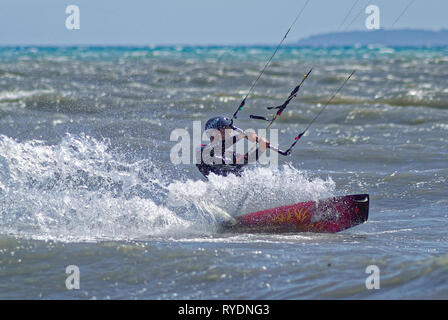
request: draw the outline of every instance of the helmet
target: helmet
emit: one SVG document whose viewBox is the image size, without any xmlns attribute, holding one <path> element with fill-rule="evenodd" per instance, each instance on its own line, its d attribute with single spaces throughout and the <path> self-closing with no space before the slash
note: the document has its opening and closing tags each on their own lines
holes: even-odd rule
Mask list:
<svg viewBox="0 0 448 320">
<path fill-rule="evenodd" d="M 205 130 L 214 129 L 219 130 L 224 128 L 231 127 L 232 123 L 232 121 L 226 117 L 221 116 L 217 116 L 208 120 L 205 125 Z"/>
</svg>

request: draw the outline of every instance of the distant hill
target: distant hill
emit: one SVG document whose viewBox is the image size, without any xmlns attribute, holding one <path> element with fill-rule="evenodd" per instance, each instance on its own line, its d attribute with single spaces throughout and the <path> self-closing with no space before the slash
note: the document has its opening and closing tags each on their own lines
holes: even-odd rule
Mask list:
<svg viewBox="0 0 448 320">
<path fill-rule="evenodd" d="M 362 46 L 373 45 L 398 46 L 426 46 L 430 47 L 439 46 L 448 46 L 448 30 L 435 31 L 403 29 L 404 30 L 389 30 L 379 29 L 381 30 L 363 31 L 341 32 L 315 35 L 299 40 L 298 45 L 301 46 L 327 47 L 332 46 L 353 46 L 358 45 Z"/>
</svg>

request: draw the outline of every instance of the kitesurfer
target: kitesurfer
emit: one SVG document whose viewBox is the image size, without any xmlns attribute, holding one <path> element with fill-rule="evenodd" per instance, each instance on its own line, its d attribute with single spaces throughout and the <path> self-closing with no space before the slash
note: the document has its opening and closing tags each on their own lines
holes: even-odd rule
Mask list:
<svg viewBox="0 0 448 320">
<path fill-rule="evenodd" d="M 218 175 L 226 176 L 229 174 L 241 175 L 244 166 L 250 163 L 258 161 L 259 157 L 269 146 L 269 140 L 259 137 L 254 132 L 242 133 L 235 135 L 231 135 L 234 131 L 231 120 L 226 117 L 221 116 L 217 116 L 208 120 L 205 125 L 206 132 L 210 139 L 210 145 L 202 145 L 197 150 L 196 158 L 198 162 L 196 165 L 201 173 L 206 177 L 211 173 Z M 254 143 L 258 143 L 257 147 L 254 151 L 246 153 L 242 155 L 228 149 L 232 147 L 235 143 L 244 138 Z"/>
</svg>

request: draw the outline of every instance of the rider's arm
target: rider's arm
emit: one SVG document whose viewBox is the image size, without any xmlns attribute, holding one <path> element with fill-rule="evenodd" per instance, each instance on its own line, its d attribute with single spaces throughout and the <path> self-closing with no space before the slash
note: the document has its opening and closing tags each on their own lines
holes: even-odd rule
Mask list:
<svg viewBox="0 0 448 320">
<path fill-rule="evenodd" d="M 259 137 L 254 133 L 252 132 L 250 132 L 245 135 L 248 140 L 254 143 L 258 143 L 259 145 L 258 150 L 260 151 L 258 152 L 263 152 L 267 149 L 269 145 L 269 141 L 267 139 Z"/>
<path fill-rule="evenodd" d="M 224 141 L 224 146 L 225 144 L 226 149 L 237 143 L 237 142 L 245 137 L 245 135 L 241 134 L 237 135 L 235 135 L 228 138 Z"/>
<path fill-rule="evenodd" d="M 250 161 L 248 160 L 254 161 L 252 160 L 258 161 L 258 159 L 261 153 L 265 152 L 269 145 L 269 141 L 267 139 L 259 137 L 254 133 L 253 132 L 249 132 L 244 135 L 242 134 L 245 138 L 254 143 L 258 143 L 258 147 L 253 152 L 242 155 L 237 157 L 237 164 L 246 164 Z"/>
</svg>

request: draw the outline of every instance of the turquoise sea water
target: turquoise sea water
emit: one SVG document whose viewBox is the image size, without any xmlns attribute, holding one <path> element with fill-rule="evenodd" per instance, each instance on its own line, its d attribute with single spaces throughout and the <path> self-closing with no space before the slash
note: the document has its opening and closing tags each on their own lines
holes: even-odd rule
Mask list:
<svg viewBox="0 0 448 320">
<path fill-rule="evenodd" d="M 216 114 L 231 116 L 275 48 L 261 47 L 6 47 L 0 48 L 0 299 L 304 299 L 390 299 L 411 298 L 446 299 L 448 295 L 447 179 L 448 175 L 448 48 L 308 48 L 288 47 L 280 51 L 257 85 L 236 122 L 239 127 L 258 129 L 266 124 L 249 119 L 250 114 L 268 115 L 267 107 L 280 104 L 311 67 L 313 71 L 295 100 L 275 123 L 281 147 L 288 146 L 298 132 L 306 127 L 352 70 L 357 73 L 313 125 L 289 158 L 280 157 L 278 168 L 250 167 L 243 177 L 212 177 L 206 182 L 193 165 L 174 165 L 170 160 L 170 152 L 176 141 L 170 141 L 170 132 L 179 127 L 192 133 L 193 121 L 204 121 Z M 219 212 L 236 215 L 286 204 L 352 193 L 369 193 L 372 199 L 368 223 L 337 234 L 229 234 L 219 232 Z M 366 268 L 370 265 L 379 266 L 381 286 L 378 290 L 366 290 Z M 66 290 L 67 265 L 79 266 L 81 279 L 79 290 Z"/>
</svg>

